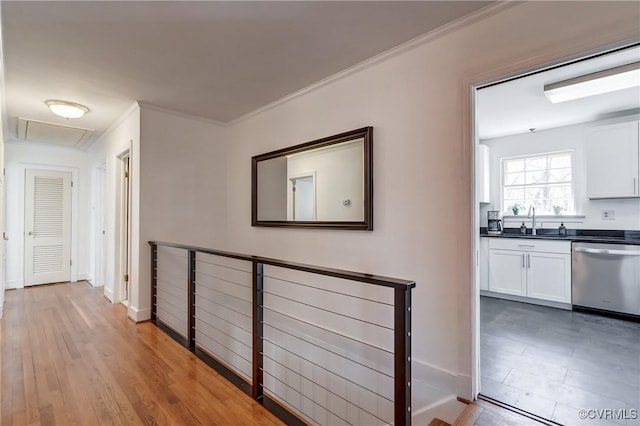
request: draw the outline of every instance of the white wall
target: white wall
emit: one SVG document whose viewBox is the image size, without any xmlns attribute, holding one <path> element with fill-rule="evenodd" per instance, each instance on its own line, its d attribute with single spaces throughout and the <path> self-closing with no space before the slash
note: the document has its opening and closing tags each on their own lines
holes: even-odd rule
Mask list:
<svg viewBox="0 0 640 426">
<path fill-rule="evenodd" d="M 90 211 L 91 177 L 89 155 L 79 150 L 55 146 L 28 144 L 9 143 L 5 145 L 6 165 L 6 230 L 9 240 L 6 244 L 6 270 L 7 288 L 22 288 L 24 284 L 24 201 L 25 169 L 30 168 L 71 171 L 74 182 L 72 194 L 71 258 L 73 262 L 71 269 L 71 281 L 90 279 L 91 247 Z"/>
<path fill-rule="evenodd" d="M 90 163 L 94 178 L 100 175 L 94 171 L 103 164 L 106 169 L 106 184 L 104 188 L 103 212 L 104 218 L 106 255 L 105 260 L 104 294 L 109 300 L 114 301 L 116 286 L 120 281 L 120 262 L 117 255 L 117 249 L 120 240 L 118 231 L 119 221 L 118 209 L 119 191 L 118 182 L 120 155 L 129 151 L 131 156 L 130 162 L 132 171 L 130 182 L 132 197 L 131 213 L 132 247 L 139 245 L 140 211 L 139 197 L 140 193 L 140 110 L 137 104 L 133 104 L 114 124 L 105 134 L 90 150 Z M 139 278 L 139 254 L 136 250 L 132 250 L 132 262 L 130 272 L 130 282 L 132 286 L 136 286 Z M 136 314 L 135 305 L 132 305 L 128 315 L 135 319 Z M 95 250 L 95 227 L 94 225 L 93 240 L 93 247 Z M 97 184 L 94 180 L 91 186 L 95 192 Z M 94 206 L 100 205 L 94 199 Z"/>
<path fill-rule="evenodd" d="M 472 365 L 471 322 L 473 291 L 471 287 L 472 262 L 469 85 L 638 35 L 639 9 L 632 3 L 590 2 L 529 2 L 509 6 L 497 14 L 451 32 L 444 32 L 423 43 L 335 79 L 231 125 L 227 149 L 227 182 L 233 189 L 226 194 L 229 250 L 417 280 L 413 303 L 413 360 L 433 365 L 457 378 L 459 395 L 470 398 Z M 374 159 L 374 232 L 365 232 L 255 228 L 250 227 L 250 158 L 254 155 L 367 125 L 375 126 Z"/>
<path fill-rule="evenodd" d="M 5 243 L 3 237 L 5 230 L 5 178 L 4 174 L 5 166 L 5 146 L 3 136 L 2 122 L 0 125 L 0 319 L 3 315 L 4 299 L 5 285 L 6 287 L 5 279 L 6 267 L 5 256 L 6 252 Z M 3 97 L 3 93 L 0 89 L 0 117 L 2 117 Z M 1 34 L 0 36 L 0 46 L 1 44 Z M 0 59 L 2 56 L 0 50 Z M 0 77 L 2 76 L 2 72 L 0 72 Z M 0 63 L 0 70 L 2 66 Z M 0 83 L 0 88 L 2 87 Z"/>
<path fill-rule="evenodd" d="M 504 157 L 516 156 L 567 150 L 573 150 L 574 160 L 574 190 L 576 205 L 576 214 L 586 216 L 583 218 L 573 218 L 565 221 L 565 225 L 570 228 L 595 229 L 640 230 L 640 199 L 618 199 L 588 200 L 586 186 L 587 176 L 585 144 L 588 132 L 591 127 L 615 122 L 637 120 L 637 114 L 624 118 L 564 127 L 535 132 L 485 140 L 481 142 L 490 147 L 491 210 L 500 210 L 501 180 L 500 159 Z M 558 227 L 562 217 L 556 218 L 538 218 L 545 228 L 551 228 Z M 601 210 L 615 210 L 615 220 L 601 220 Z M 525 218 L 519 219 L 514 218 L 505 224 L 509 227 L 519 227 L 523 219 L 530 227 L 530 221 Z M 486 223 L 486 213 L 481 219 Z"/>
<path fill-rule="evenodd" d="M 363 183 L 364 163 L 364 148 L 363 139 L 354 142 L 350 142 L 293 155 L 287 159 L 287 172 L 289 177 L 293 177 L 311 173 L 315 173 L 316 218 L 320 221 L 364 221 L 364 187 Z M 343 206 L 343 200 L 349 199 L 351 204 Z M 286 210 L 291 213 L 291 207 Z M 289 197 L 289 203 L 293 202 Z"/>
<path fill-rule="evenodd" d="M 222 249 L 226 247 L 226 227 L 227 213 L 225 202 L 227 192 L 225 135 L 227 129 L 208 121 L 176 114 L 142 105 L 140 116 L 141 159 L 140 170 L 140 231 L 138 243 L 134 246 L 139 248 L 139 274 L 136 279 L 131 302 L 138 312 L 136 316 L 137 321 L 150 318 L 150 248 L 147 241 L 167 241 Z M 229 193 L 250 192 L 250 185 L 245 187 L 230 181 Z M 247 158 L 243 164 L 234 165 L 250 174 L 251 159 Z"/>
</svg>

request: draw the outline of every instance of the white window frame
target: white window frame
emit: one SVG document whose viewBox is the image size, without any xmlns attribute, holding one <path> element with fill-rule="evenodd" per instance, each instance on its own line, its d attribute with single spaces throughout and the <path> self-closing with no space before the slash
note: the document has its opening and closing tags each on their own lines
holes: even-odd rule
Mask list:
<svg viewBox="0 0 640 426">
<path fill-rule="evenodd" d="M 569 154 L 571 163 L 571 185 L 570 208 L 562 213 L 569 217 L 578 215 L 575 194 L 576 194 L 575 185 L 575 149 L 570 149 L 568 150 L 554 151 L 504 157 L 500 157 L 500 211 L 507 216 L 512 214 L 506 211 L 507 207 L 504 201 L 504 191 L 505 187 L 504 183 L 505 165 L 505 161 L 533 158 L 536 157 L 545 157 Z M 553 212 L 538 212 L 542 215 L 553 215 Z M 522 184 L 523 187 L 539 185 L 540 184 Z M 525 211 L 530 207 L 528 206 L 522 206 Z"/>
</svg>

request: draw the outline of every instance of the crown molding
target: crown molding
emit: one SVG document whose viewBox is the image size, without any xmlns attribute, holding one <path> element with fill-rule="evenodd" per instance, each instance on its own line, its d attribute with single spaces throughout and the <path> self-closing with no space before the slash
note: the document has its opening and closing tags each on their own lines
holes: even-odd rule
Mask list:
<svg viewBox="0 0 640 426">
<path fill-rule="evenodd" d="M 135 111 L 140 109 L 138 102 L 133 102 L 114 122 L 93 141 L 83 147 L 83 150 L 88 151 L 95 146 L 111 133 L 121 124 Z"/>
<path fill-rule="evenodd" d="M 332 83 L 364 70 L 385 61 L 456 31 L 463 27 L 485 19 L 505 10 L 521 3 L 517 1 L 497 1 L 460 18 L 410 40 L 348 68 L 316 82 L 304 88 L 292 93 L 241 116 L 226 123 L 229 127 L 237 124 L 299 97 L 317 90 Z"/>
<path fill-rule="evenodd" d="M 219 121 L 198 115 L 194 115 L 162 107 L 149 103 L 142 101 L 137 102 L 141 109 L 146 109 L 163 113 L 183 118 L 200 121 L 210 124 L 213 124 L 222 127 L 228 127 L 229 123 Z"/>
</svg>

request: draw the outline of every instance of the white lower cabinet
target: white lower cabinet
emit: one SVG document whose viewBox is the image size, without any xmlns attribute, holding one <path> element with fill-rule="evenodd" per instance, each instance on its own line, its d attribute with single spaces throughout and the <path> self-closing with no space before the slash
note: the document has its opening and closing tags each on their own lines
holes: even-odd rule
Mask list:
<svg viewBox="0 0 640 426">
<path fill-rule="evenodd" d="M 571 258 L 569 254 L 544 253 L 531 252 L 527 254 L 527 296 L 540 299 L 560 302 L 571 303 Z"/>
<path fill-rule="evenodd" d="M 491 249 L 489 253 L 489 290 L 491 291 L 522 296 L 526 296 L 527 289 L 526 284 L 526 270 L 524 267 L 524 252 L 505 250 Z"/>
<path fill-rule="evenodd" d="M 571 269 L 570 242 L 564 241 L 557 241 L 517 239 L 501 239 L 495 238 L 490 241 L 489 258 L 489 290 L 494 292 L 558 302 L 565 303 L 571 303 Z"/>
</svg>

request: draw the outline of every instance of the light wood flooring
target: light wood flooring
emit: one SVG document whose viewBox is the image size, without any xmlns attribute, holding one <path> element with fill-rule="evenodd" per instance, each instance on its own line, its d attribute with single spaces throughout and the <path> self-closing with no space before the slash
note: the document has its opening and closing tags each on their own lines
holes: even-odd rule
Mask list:
<svg viewBox="0 0 640 426">
<path fill-rule="evenodd" d="M 454 424 L 454 426 L 541 426 L 551 424 L 546 422 L 541 422 L 485 401 L 483 400 L 477 400 L 468 406 Z"/>
<path fill-rule="evenodd" d="M 103 288 L 92 288 L 86 281 L 7 291 L 0 331 L 0 388 L 1 410 L 0 421 L 2 425 L 96 425 L 100 424 L 195 425 L 282 425 L 276 417 L 150 323 L 135 324 L 127 319 L 125 306 L 110 304 L 103 296 Z"/>
</svg>

